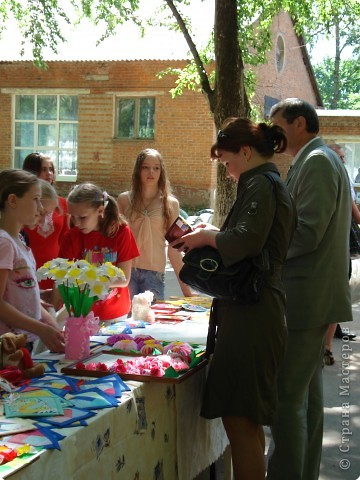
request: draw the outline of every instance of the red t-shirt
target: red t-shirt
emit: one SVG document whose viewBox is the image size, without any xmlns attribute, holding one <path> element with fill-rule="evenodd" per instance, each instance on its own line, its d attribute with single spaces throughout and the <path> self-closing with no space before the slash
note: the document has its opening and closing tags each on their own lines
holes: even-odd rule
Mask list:
<svg viewBox="0 0 360 480">
<path fill-rule="evenodd" d="M 39 225 L 32 229 L 25 227 L 24 228 L 29 240 L 29 245 L 32 251 L 36 261 L 36 268 L 40 267 L 46 262 L 55 258 L 59 257 L 60 243 L 63 236 L 69 229 L 68 214 L 68 210 L 67 203 L 65 198 L 59 197 L 59 211 L 55 210 L 52 214 L 47 215 L 45 219 L 44 225 Z M 49 279 L 40 281 L 39 285 L 41 289 L 49 289 L 53 287 L 53 281 Z"/>
<path fill-rule="evenodd" d="M 114 237 L 107 237 L 98 231 L 94 231 L 87 234 L 81 233 L 77 227 L 71 228 L 65 235 L 62 240 L 60 248 L 60 257 L 70 259 L 84 259 L 93 264 L 100 264 L 108 261 L 117 266 L 121 262 L 127 261 L 137 257 L 139 253 L 136 242 L 130 229 L 127 225 L 123 225 L 119 229 L 117 233 Z M 131 305 L 128 287 L 122 288 L 113 288 L 106 299 L 95 302 L 92 308 L 95 316 L 99 316 L 102 321 L 110 320 L 126 314 L 130 311 Z"/>
</svg>

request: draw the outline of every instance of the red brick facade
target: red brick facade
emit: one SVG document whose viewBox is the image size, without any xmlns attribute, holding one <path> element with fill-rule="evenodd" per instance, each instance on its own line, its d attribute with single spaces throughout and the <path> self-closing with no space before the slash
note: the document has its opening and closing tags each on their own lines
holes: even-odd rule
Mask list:
<svg viewBox="0 0 360 480">
<path fill-rule="evenodd" d="M 169 66 L 181 68 L 185 61 L 98 61 L 48 62 L 48 70 L 39 70 L 30 62 L 0 62 L 0 169 L 12 166 L 13 119 L 12 102 L 15 94 L 58 93 L 79 95 L 78 168 L 77 182 L 89 181 L 96 183 L 114 195 L 128 188 L 134 161 L 140 150 L 149 147 L 156 148 L 163 154 L 174 191 L 183 204 L 208 205 L 216 184 L 216 168 L 209 160 L 209 150 L 214 138 L 214 128 L 206 98 L 200 93 L 187 91 L 180 97 L 172 99 L 169 91 L 174 85 L 175 77 L 168 75 L 159 80 L 156 74 Z M 275 99 L 297 96 L 303 98 L 316 105 L 317 99 L 301 49 L 290 18 L 285 13 L 278 16 L 274 22 L 273 33 L 274 43 L 280 33 L 285 43 L 283 68 L 279 73 L 276 65 L 274 49 L 268 54 L 267 64 L 257 67 L 256 91 L 252 101 L 263 115 L 265 96 Z M 116 96 L 138 93 L 156 97 L 155 130 L 155 140 L 121 140 L 114 138 Z M 286 171 L 289 161 L 289 157 L 281 156 L 277 161 L 282 172 Z M 59 193 L 66 194 L 72 184 L 58 182 L 57 187 Z"/>
</svg>

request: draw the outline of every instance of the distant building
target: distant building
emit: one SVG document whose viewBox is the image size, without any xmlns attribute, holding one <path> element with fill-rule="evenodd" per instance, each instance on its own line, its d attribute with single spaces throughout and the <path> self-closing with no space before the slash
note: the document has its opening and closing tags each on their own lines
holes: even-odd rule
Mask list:
<svg viewBox="0 0 360 480">
<path fill-rule="evenodd" d="M 47 70 L 40 70 L 28 61 L 0 61 L 0 168 L 21 167 L 24 156 L 33 151 L 49 152 L 57 166 L 57 190 L 66 195 L 73 182 L 92 181 L 115 195 L 129 187 L 134 160 L 139 152 L 146 147 L 156 148 L 163 154 L 174 190 L 183 205 L 210 205 L 216 184 L 216 166 L 209 161 L 209 151 L 215 137 L 215 129 L 206 99 L 201 93 L 188 91 L 173 100 L 169 91 L 174 85 L 175 77 L 167 75 L 160 79 L 157 74 L 170 66 L 180 68 L 186 64 L 186 60 L 76 61 L 50 61 Z M 267 63 L 255 68 L 257 79 L 253 101 L 265 117 L 273 104 L 286 97 L 302 97 L 317 107 L 323 106 L 321 100 L 305 46 L 294 30 L 292 22 L 287 13 L 282 13 L 274 19 L 272 30 L 274 48 L 267 55 Z M 349 125 L 341 118 L 337 118 L 337 124 L 346 124 L 345 132 L 330 130 L 336 141 L 348 141 Z M 290 160 L 282 155 L 279 159 L 280 168 L 284 173 Z M 321 119 L 325 134 L 330 124 L 325 114 Z M 360 164 L 358 155 L 351 166 L 355 170 Z"/>
</svg>

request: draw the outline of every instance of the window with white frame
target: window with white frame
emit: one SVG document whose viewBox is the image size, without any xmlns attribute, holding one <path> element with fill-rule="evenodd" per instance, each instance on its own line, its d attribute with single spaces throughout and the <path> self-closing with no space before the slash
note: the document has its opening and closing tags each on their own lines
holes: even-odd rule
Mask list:
<svg viewBox="0 0 360 480">
<path fill-rule="evenodd" d="M 341 146 L 345 153 L 345 165 L 348 172 L 349 176 L 354 183 L 360 184 L 360 141 L 354 141 L 353 139 L 349 140 L 338 138 L 335 143 Z"/>
<path fill-rule="evenodd" d="M 77 170 L 78 130 L 78 96 L 73 95 L 33 94 L 15 95 L 14 134 L 14 168 L 21 168 L 25 157 L 31 152 L 39 152 L 49 155 L 54 162 L 56 170 L 56 178 L 63 180 L 76 180 Z"/>
<path fill-rule="evenodd" d="M 122 139 L 154 139 L 155 121 L 155 97 L 134 97 L 132 98 L 117 98 L 115 137 Z"/>
</svg>

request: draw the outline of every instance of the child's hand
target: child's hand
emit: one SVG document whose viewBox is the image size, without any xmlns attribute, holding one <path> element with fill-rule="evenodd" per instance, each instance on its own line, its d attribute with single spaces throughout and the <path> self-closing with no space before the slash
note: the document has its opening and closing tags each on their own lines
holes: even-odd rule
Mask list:
<svg viewBox="0 0 360 480">
<path fill-rule="evenodd" d="M 63 353 L 65 350 L 65 346 L 63 334 L 62 332 L 50 325 L 42 324 L 41 329 L 39 336 L 43 342 L 48 348 L 52 352 L 59 353 Z"/>
</svg>

